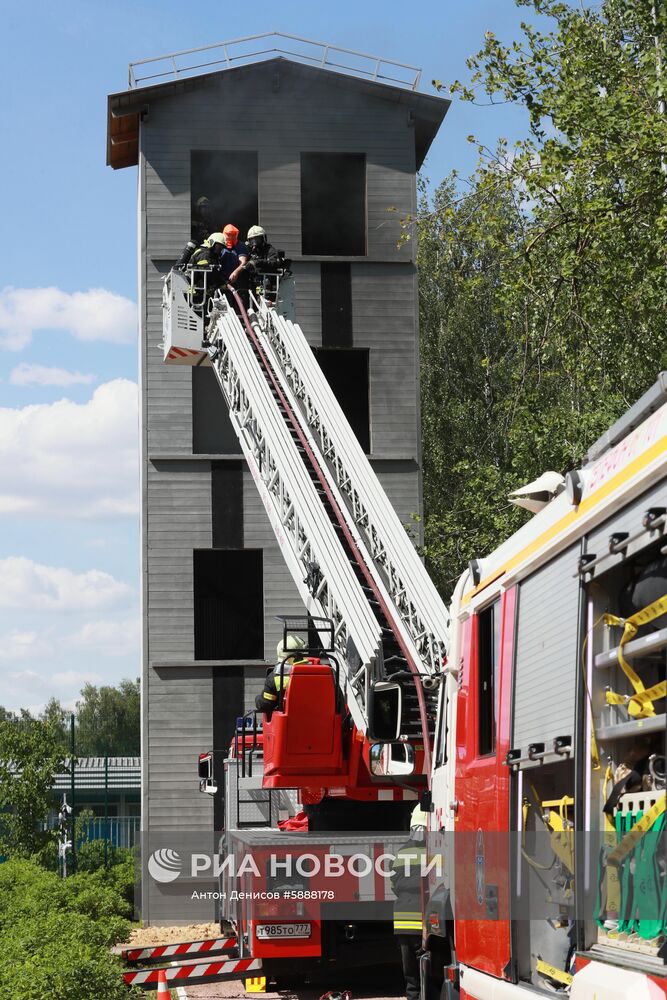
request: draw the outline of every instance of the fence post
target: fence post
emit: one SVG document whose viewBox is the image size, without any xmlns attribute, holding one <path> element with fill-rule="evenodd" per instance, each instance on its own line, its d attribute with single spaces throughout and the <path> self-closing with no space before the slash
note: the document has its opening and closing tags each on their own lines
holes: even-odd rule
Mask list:
<svg viewBox="0 0 667 1000">
<path fill-rule="evenodd" d="M 76 785 L 75 774 L 75 716 L 71 713 L 70 720 L 70 758 L 71 780 L 71 829 L 72 833 L 71 838 L 72 871 L 76 871 L 76 831 L 75 808 L 75 789 Z"/>
<path fill-rule="evenodd" d="M 108 765 L 109 759 L 108 754 L 105 757 L 105 762 L 104 777 L 105 781 L 104 790 L 104 824 L 105 828 L 104 839 L 104 863 L 105 871 L 108 867 L 108 848 L 109 834 L 108 811 Z"/>
</svg>

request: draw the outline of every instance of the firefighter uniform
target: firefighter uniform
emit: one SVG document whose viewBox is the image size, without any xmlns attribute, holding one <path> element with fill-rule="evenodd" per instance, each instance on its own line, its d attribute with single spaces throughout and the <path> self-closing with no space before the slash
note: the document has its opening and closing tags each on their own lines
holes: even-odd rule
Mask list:
<svg viewBox="0 0 667 1000">
<path fill-rule="evenodd" d="M 287 689 L 292 666 L 296 662 L 303 662 L 295 656 L 284 659 L 290 650 L 304 649 L 305 645 L 304 640 L 297 636 L 287 636 L 286 649 L 281 641 L 278 645 L 276 653 L 278 661 L 275 666 L 267 675 L 262 692 L 256 698 L 255 703 L 257 710 L 265 714 L 269 719 L 278 704 L 281 692 Z"/>
<path fill-rule="evenodd" d="M 213 233 L 202 244 L 190 254 L 186 265 L 189 271 L 193 272 L 191 279 L 192 302 L 195 307 L 202 307 L 205 314 L 207 304 L 206 300 L 211 297 L 212 293 L 222 282 L 220 264 L 221 257 L 225 244 L 225 238 L 222 233 Z M 183 252 L 177 266 L 184 267 L 179 263 L 187 258 L 188 245 Z M 201 272 L 206 272 L 205 279 Z"/>
<path fill-rule="evenodd" d="M 422 943 L 422 909 L 421 876 L 422 865 L 426 855 L 425 836 L 426 814 L 417 806 L 411 816 L 411 838 L 399 850 L 392 866 L 392 886 L 396 899 L 394 905 L 394 932 L 397 936 L 400 948 L 403 971 L 405 979 L 407 1000 L 420 1000 L 420 984 L 419 961 Z"/>
</svg>

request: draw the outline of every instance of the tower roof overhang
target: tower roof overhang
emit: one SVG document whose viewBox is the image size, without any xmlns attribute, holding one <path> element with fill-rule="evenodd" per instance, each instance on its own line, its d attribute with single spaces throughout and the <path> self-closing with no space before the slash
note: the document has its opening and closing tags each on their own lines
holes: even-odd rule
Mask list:
<svg viewBox="0 0 667 1000">
<path fill-rule="evenodd" d="M 327 69 L 309 66 L 284 57 L 280 57 L 231 68 L 188 78 L 177 79 L 155 85 L 134 88 L 107 96 L 107 164 L 116 170 L 138 164 L 139 137 L 141 118 L 147 113 L 152 102 L 208 86 L 231 74 L 256 74 L 268 66 L 287 70 L 306 81 L 324 80 L 331 85 L 404 106 L 414 126 L 416 167 L 420 168 L 451 103 L 446 99 L 383 83 L 359 78 Z"/>
</svg>

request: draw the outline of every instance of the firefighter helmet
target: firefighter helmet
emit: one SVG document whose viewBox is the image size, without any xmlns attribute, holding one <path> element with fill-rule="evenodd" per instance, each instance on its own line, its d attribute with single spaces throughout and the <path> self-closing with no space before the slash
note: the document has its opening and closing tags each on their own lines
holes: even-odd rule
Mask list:
<svg viewBox="0 0 667 1000">
<path fill-rule="evenodd" d="M 226 245 L 226 241 L 224 235 L 219 232 L 214 232 L 204 241 L 203 246 L 208 247 L 216 257 L 220 255 Z"/>
<path fill-rule="evenodd" d="M 255 238 L 262 237 L 266 240 L 266 232 L 263 227 L 258 225 L 254 225 L 248 230 L 247 237 L 248 241 Z"/>
<path fill-rule="evenodd" d="M 282 640 L 277 644 L 276 655 L 279 661 L 288 655 L 289 652 L 296 651 L 305 648 L 306 644 L 302 637 L 293 635 L 288 635 L 284 644 Z"/>
<path fill-rule="evenodd" d="M 422 809 L 420 805 L 416 805 L 412 812 L 410 820 L 410 826 L 411 830 L 425 828 L 427 824 L 427 813 Z"/>
</svg>

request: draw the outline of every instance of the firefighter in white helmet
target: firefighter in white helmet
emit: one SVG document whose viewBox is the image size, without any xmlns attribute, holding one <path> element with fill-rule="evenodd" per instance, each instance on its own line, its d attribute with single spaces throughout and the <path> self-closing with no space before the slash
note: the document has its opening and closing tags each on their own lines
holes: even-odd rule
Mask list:
<svg viewBox="0 0 667 1000">
<path fill-rule="evenodd" d="M 420 1000 L 420 984 L 419 961 L 422 944 L 422 919 L 421 872 L 426 853 L 426 835 L 427 815 L 418 804 L 412 812 L 410 822 L 410 838 L 399 850 L 392 866 L 392 888 L 396 897 L 394 905 L 394 932 L 399 942 L 403 972 L 405 979 L 407 1000 Z"/>
<path fill-rule="evenodd" d="M 246 244 L 250 252 L 251 259 L 266 259 L 271 253 L 275 253 L 274 249 L 268 241 L 265 229 L 258 225 L 253 225 L 248 231 L 246 239 Z"/>
<path fill-rule="evenodd" d="M 265 229 L 258 225 L 254 225 L 248 231 L 246 243 L 249 253 L 250 262 L 258 271 L 274 271 L 278 268 L 288 270 L 291 262 L 285 258 L 284 251 L 276 249 L 268 241 Z"/>
<path fill-rule="evenodd" d="M 288 635 L 284 645 L 282 639 L 278 644 L 276 652 L 277 661 L 275 666 L 267 675 L 262 692 L 256 698 L 255 702 L 257 710 L 262 711 L 269 719 L 279 702 L 281 692 L 287 689 L 292 666 L 295 662 L 303 662 L 303 659 L 298 656 L 298 651 L 304 649 L 306 645 L 304 639 L 298 636 Z M 288 655 L 292 652 L 297 655 Z"/>
</svg>

